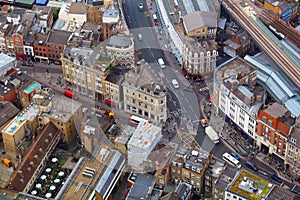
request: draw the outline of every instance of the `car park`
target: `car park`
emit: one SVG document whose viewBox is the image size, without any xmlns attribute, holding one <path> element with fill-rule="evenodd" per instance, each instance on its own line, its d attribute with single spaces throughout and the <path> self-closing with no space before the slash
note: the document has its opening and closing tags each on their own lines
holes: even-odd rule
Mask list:
<svg viewBox="0 0 300 200">
<path fill-rule="evenodd" d="M 177 88 L 178 90 L 179 86 L 178 81 L 175 79 L 172 80 L 172 84 L 176 90 Z"/>
<path fill-rule="evenodd" d="M 235 159 L 240 160 L 240 157 L 236 154 L 238 153 L 233 152 L 229 153 L 231 154 L 231 157 L 232 155 Z"/>
<path fill-rule="evenodd" d="M 274 174 L 272 174 L 271 177 L 273 180 L 279 183 L 282 183 L 282 179 L 276 175 Z"/>
<path fill-rule="evenodd" d="M 258 169 L 256 165 L 249 161 L 247 161 L 246 164 L 246 166 L 254 171 L 258 171 Z"/>
</svg>

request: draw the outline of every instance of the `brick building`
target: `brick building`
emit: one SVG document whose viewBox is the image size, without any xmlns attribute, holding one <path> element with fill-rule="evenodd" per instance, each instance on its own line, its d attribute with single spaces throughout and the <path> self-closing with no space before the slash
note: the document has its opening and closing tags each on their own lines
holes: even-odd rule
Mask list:
<svg viewBox="0 0 300 200">
<path fill-rule="evenodd" d="M 259 110 L 257 118 L 257 130 L 255 138 L 256 144 L 261 150 L 265 152 L 270 154 L 274 154 L 278 156 L 282 159 L 284 159 L 285 155 L 286 148 L 286 144 L 288 140 L 291 128 L 295 123 L 295 118 L 293 118 L 288 110 L 282 105 L 278 103 L 271 103 L 264 108 Z"/>
</svg>

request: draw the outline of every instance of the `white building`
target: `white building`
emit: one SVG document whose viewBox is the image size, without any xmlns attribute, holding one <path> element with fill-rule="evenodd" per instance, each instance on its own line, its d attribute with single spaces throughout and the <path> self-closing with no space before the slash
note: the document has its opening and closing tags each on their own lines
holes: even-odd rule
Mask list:
<svg viewBox="0 0 300 200">
<path fill-rule="evenodd" d="M 77 3 L 73 2 L 72 4 L 68 3 L 62 4 L 62 6 L 60 9 L 59 15 L 59 19 L 68 22 L 72 22 L 76 23 L 76 26 L 82 26 L 83 23 L 87 21 L 85 4 L 83 3 Z"/>
<path fill-rule="evenodd" d="M 251 91 L 252 89 L 246 86 L 240 84 L 238 80 L 230 78 L 226 79 L 220 88 L 219 95 L 219 103 L 218 108 L 233 122 L 238 126 L 247 134 L 253 139 L 256 127 L 256 118 L 258 111 L 263 104 L 264 96 L 264 90 Z"/>
<path fill-rule="evenodd" d="M 16 66 L 17 62 L 15 58 L 16 57 L 11 57 L 3 53 L 0 53 L 0 76 L 4 76 L 7 72 L 8 71 Z"/>
<path fill-rule="evenodd" d="M 137 127 L 128 143 L 127 148 L 128 146 L 128 163 L 131 167 L 135 168 L 139 168 L 139 166 L 143 164 L 143 162 L 147 161 L 147 158 L 160 139 L 162 138 L 161 128 L 150 123 L 146 121 L 142 120 Z"/>
<path fill-rule="evenodd" d="M 118 22 L 119 20 L 119 12 L 118 10 L 110 9 L 105 9 L 103 14 L 103 18 L 102 19 L 103 23 L 113 23 L 113 24 Z"/>
</svg>

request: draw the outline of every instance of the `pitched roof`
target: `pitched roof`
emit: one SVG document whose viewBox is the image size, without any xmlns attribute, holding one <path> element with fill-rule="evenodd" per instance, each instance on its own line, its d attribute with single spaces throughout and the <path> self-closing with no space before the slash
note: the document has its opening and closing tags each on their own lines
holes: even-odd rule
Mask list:
<svg viewBox="0 0 300 200">
<path fill-rule="evenodd" d="M 10 102 L 8 101 L 1 101 L 0 104 L 0 126 L 4 125 L 7 121 L 13 118 L 19 111 L 19 109 Z"/>
<path fill-rule="evenodd" d="M 188 32 L 204 26 L 213 27 L 217 27 L 217 16 L 218 16 L 217 12 L 199 11 L 189 14 L 184 16 L 183 19 L 184 26 L 186 31 Z"/>
<path fill-rule="evenodd" d="M 54 138 L 58 137 L 58 136 L 60 132 L 59 131 L 52 122 L 49 122 L 45 127 L 40 135 L 39 135 L 31 146 L 29 151 L 24 158 L 23 161 L 14 172 L 11 177 L 11 187 L 15 190 L 20 192 L 23 191 L 26 186 L 35 172 L 47 153 L 50 153 L 47 151 L 50 151 L 49 147 L 51 147 L 56 140 Z"/>
</svg>

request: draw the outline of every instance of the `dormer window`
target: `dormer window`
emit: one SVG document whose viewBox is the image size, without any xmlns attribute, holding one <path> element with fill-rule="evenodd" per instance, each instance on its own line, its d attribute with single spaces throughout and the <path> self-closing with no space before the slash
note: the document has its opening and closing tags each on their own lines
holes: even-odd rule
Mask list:
<svg viewBox="0 0 300 200">
<path fill-rule="evenodd" d="M 291 138 L 291 142 L 295 144 L 297 144 L 297 139 L 293 138 Z"/>
</svg>

